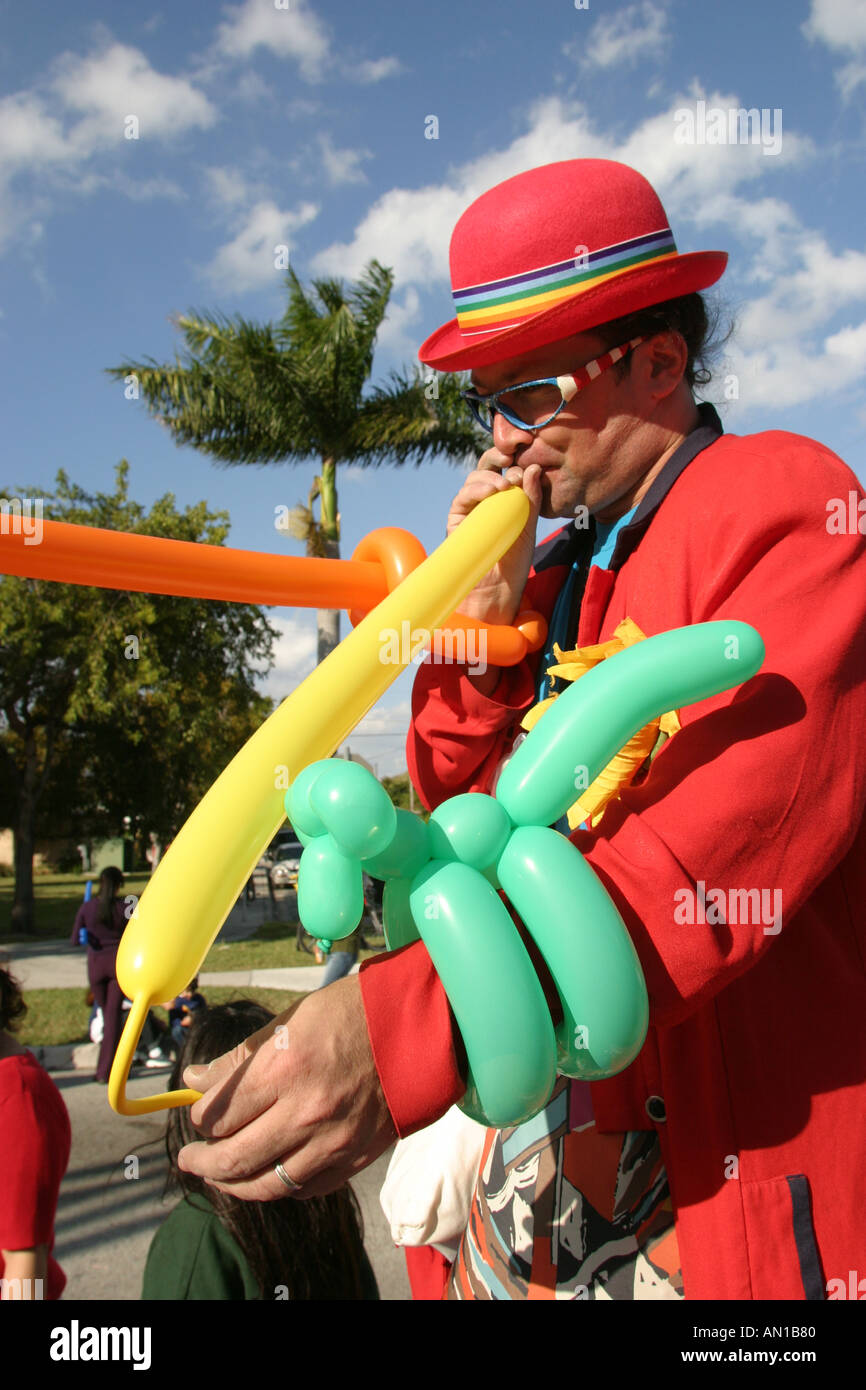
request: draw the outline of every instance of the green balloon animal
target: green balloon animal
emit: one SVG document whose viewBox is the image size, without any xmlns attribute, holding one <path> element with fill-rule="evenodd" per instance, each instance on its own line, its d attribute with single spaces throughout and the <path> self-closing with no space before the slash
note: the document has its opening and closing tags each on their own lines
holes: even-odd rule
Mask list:
<svg viewBox="0 0 866 1390">
<path fill-rule="evenodd" d="M 306 929 L 329 945 L 355 931 L 363 912 L 363 871 L 384 881 L 383 913 L 389 950 L 422 938 L 444 986 L 466 1048 L 470 1074 L 461 1107 L 471 1117 L 498 1128 L 520 1124 L 544 1109 L 559 1074 L 591 1081 L 613 1076 L 631 1064 L 643 1045 L 649 1022 L 648 996 L 640 963 L 622 918 L 601 882 L 570 840 L 552 828 L 576 799 L 576 771 L 587 787 L 635 732 L 667 711 L 703 700 L 742 683 L 760 669 L 765 653 L 759 633 L 745 623 L 717 621 L 665 632 L 620 651 L 590 670 L 556 699 L 506 764 L 494 796 L 473 792 L 448 799 L 434 811 L 428 823 L 395 807 L 375 777 L 357 764 L 331 759 L 313 763 L 298 775 L 285 796 L 285 810 L 304 847 L 298 881 L 298 912 Z M 562 1020 L 555 1029 L 536 972 L 499 890 L 506 895 L 544 958 L 561 1000 Z"/>
</svg>

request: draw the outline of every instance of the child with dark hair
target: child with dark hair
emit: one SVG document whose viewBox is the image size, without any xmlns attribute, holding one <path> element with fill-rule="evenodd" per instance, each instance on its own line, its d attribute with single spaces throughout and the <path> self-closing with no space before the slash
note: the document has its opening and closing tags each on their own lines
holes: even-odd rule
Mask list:
<svg viewBox="0 0 866 1390">
<path fill-rule="evenodd" d="M 29 1051 L 12 1036 L 27 1009 L 16 980 L 0 965 L 0 1299 L 60 1299 L 67 1277 L 53 1256 L 55 1215 L 60 1185 L 69 1160 L 71 1137 L 69 1115 L 58 1088 Z"/>
<path fill-rule="evenodd" d="M 376 1300 L 379 1296 L 374 1274 L 364 1250 L 360 1212 L 354 1193 L 348 1187 L 324 1197 L 266 1202 L 242 1201 L 207 1186 L 200 1178 L 176 1168 L 178 1151 L 196 1138 L 186 1107 L 170 1110 L 165 1143 L 171 1167 L 165 1192 L 180 1191 L 182 1199 L 153 1237 L 145 1267 L 142 1298 L 166 1300 Z M 185 1045 L 174 1067 L 170 1088 L 179 1087 L 185 1066 L 209 1062 L 231 1050 L 273 1020 L 274 1014 L 247 999 L 199 1010 L 186 1032 Z"/>
</svg>

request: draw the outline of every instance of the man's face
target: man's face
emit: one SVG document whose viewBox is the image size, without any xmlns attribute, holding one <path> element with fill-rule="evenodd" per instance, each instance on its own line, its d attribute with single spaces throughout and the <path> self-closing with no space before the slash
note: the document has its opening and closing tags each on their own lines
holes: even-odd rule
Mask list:
<svg viewBox="0 0 866 1390">
<path fill-rule="evenodd" d="M 630 369 L 621 381 L 613 367 L 581 389 L 549 425 L 535 431 L 522 430 L 497 413 L 494 421 L 493 446 L 478 464 L 479 468 L 539 465 L 542 471 L 542 517 L 572 517 L 581 505 L 593 513 L 603 512 L 632 490 L 654 461 L 652 433 L 647 427 L 652 404 L 639 377 Z M 484 395 L 531 379 L 568 374 L 606 351 L 604 342 L 594 333 L 587 333 L 472 372 L 472 387 Z"/>
</svg>

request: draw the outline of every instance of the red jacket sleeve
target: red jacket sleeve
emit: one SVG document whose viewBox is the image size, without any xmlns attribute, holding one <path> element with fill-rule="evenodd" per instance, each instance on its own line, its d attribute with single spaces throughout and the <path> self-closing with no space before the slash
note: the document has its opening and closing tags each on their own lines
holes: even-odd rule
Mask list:
<svg viewBox="0 0 866 1390">
<path fill-rule="evenodd" d="M 360 967 L 360 986 L 375 1065 L 397 1133 L 402 1139 L 438 1119 L 463 1095 L 466 1086 L 460 1071 L 465 1069 L 465 1054 L 444 990 L 423 943 L 418 942 L 385 957 L 367 959 Z"/>
<path fill-rule="evenodd" d="M 407 759 L 410 776 L 428 810 L 449 797 L 471 791 L 486 791 L 494 783 L 498 763 L 509 752 L 523 713 L 535 702 L 534 671 L 528 658 L 517 666 L 503 669 L 493 694 L 481 695 L 462 666 L 425 663 L 420 666 L 413 686 L 412 723 L 407 744 Z"/>
</svg>

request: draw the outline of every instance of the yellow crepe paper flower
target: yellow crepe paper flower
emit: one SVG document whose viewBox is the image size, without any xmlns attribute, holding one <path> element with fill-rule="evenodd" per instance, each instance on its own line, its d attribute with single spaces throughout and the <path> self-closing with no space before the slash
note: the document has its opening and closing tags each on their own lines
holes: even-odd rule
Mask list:
<svg viewBox="0 0 866 1390">
<path fill-rule="evenodd" d="M 567 812 L 569 828 L 573 830 L 588 820 L 594 828 L 601 820 L 607 806 L 634 778 L 647 759 L 653 757 L 665 740 L 681 729 L 678 711 L 671 711 L 650 722 L 630 739 Z M 626 617 L 617 627 L 612 638 L 607 642 L 564 652 L 554 643 L 556 663 L 547 669 L 552 688 L 556 679 L 572 683 L 609 656 L 645 639 L 646 635 L 631 618 Z M 558 691 L 533 706 L 522 719 L 522 727 L 529 732 L 558 697 Z"/>
</svg>

